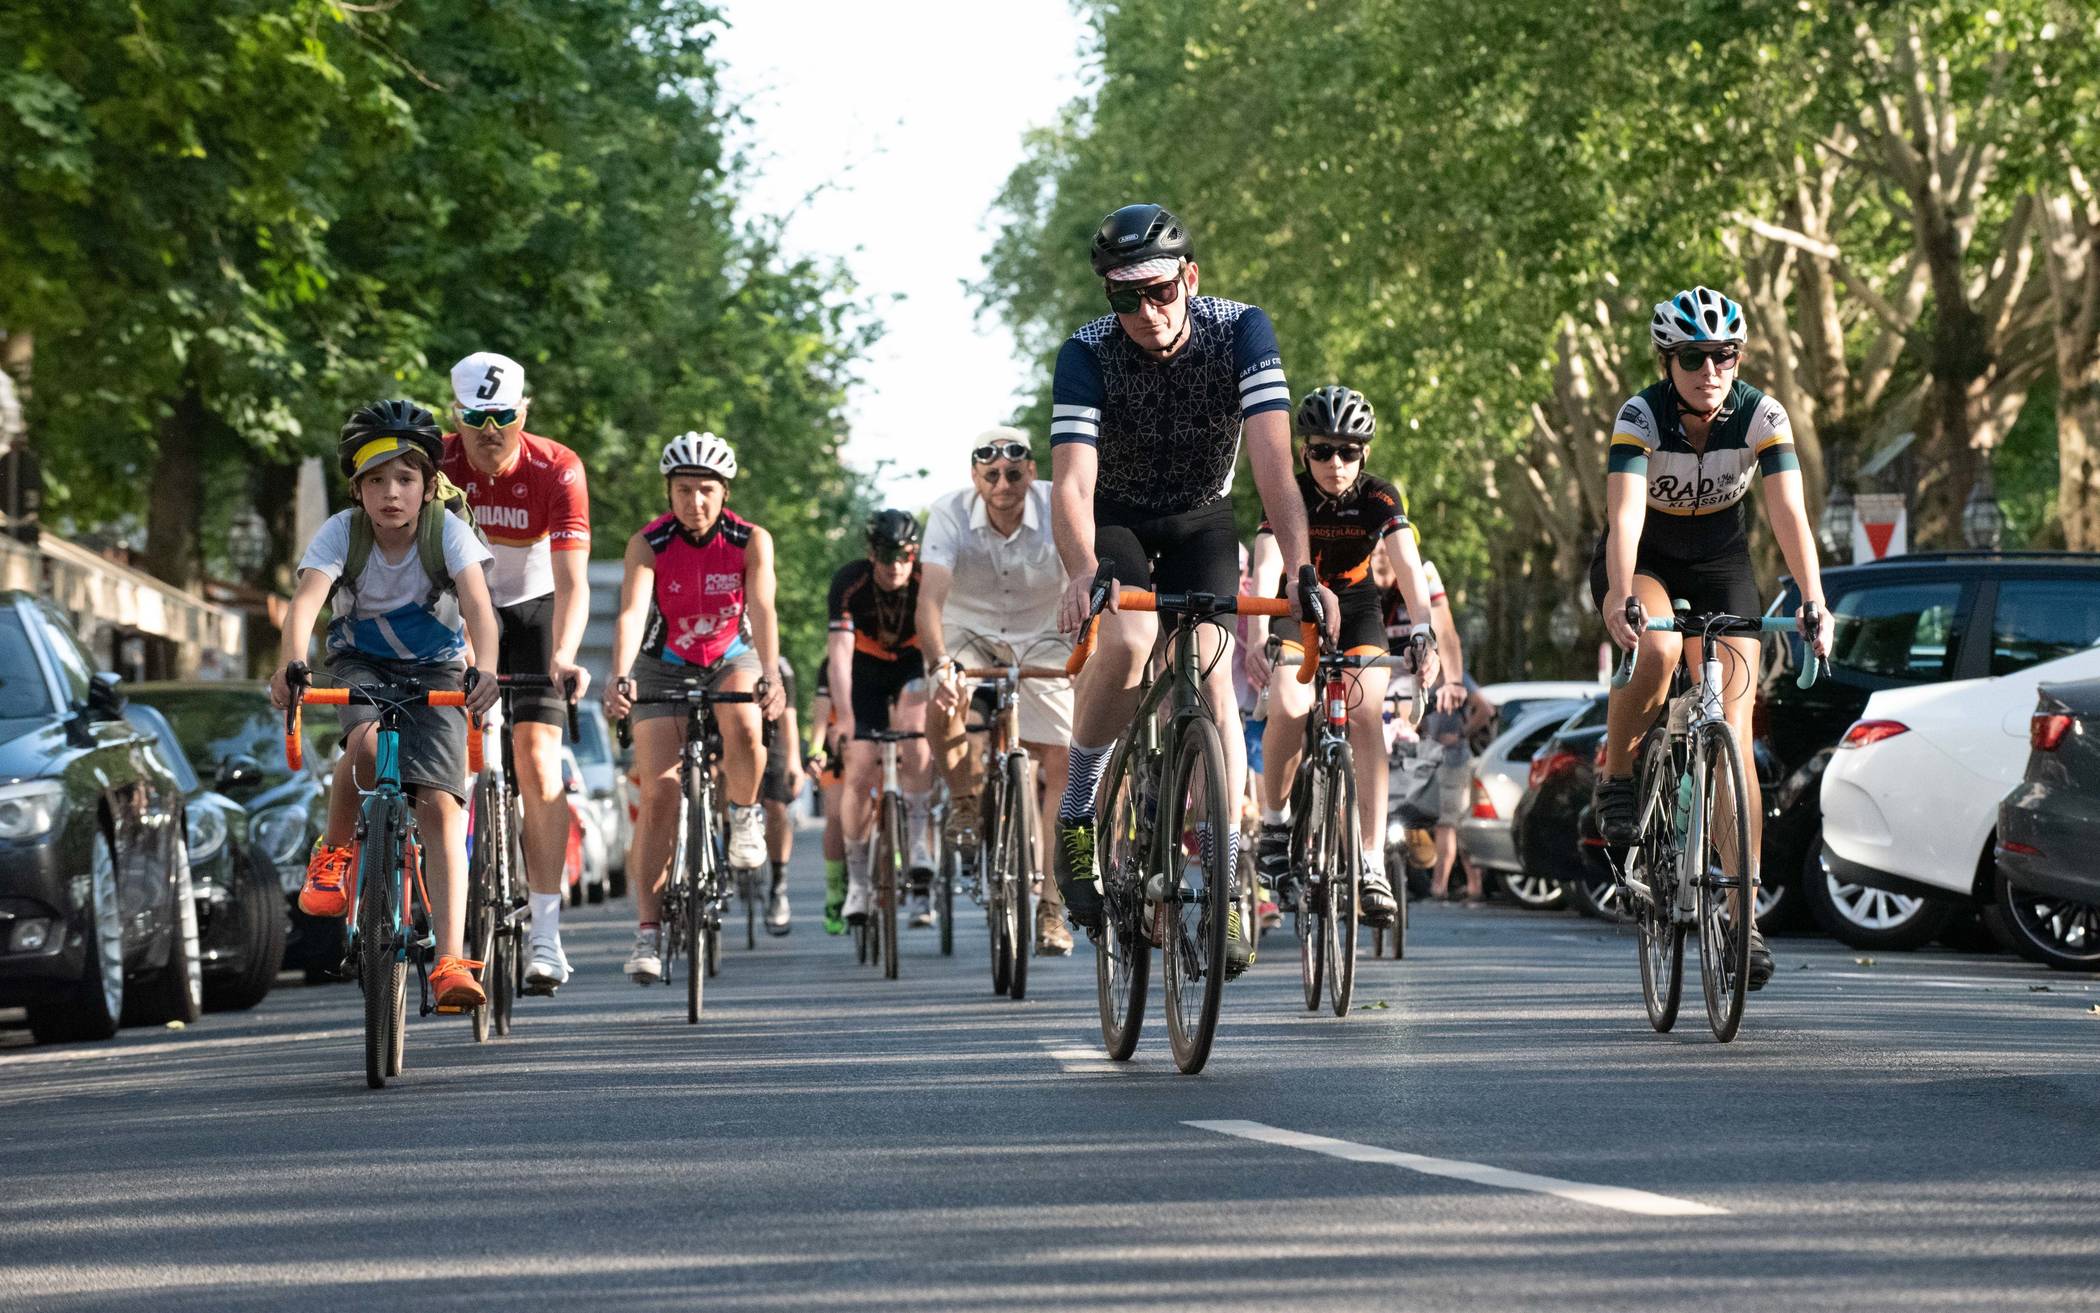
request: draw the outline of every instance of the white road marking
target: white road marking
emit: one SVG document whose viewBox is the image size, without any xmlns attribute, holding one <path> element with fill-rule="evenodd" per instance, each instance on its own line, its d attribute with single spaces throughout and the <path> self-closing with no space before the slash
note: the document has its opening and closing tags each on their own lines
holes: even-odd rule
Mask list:
<svg viewBox="0 0 2100 1313">
<path fill-rule="evenodd" d="M 1504 1169 L 1483 1164 L 1437 1158 L 1289 1130 L 1245 1120 L 1194 1120 L 1183 1123 L 1195 1128 L 1353 1161 L 1388 1164 L 1428 1175 L 1464 1180 L 1496 1187 L 1547 1194 L 1590 1205 L 1643 1215 L 1684 1217 L 1728 1215 L 1728 1209 L 1624 1187 L 1589 1184 Z"/>
<path fill-rule="evenodd" d="M 1059 1063 L 1061 1071 L 1072 1074 L 1106 1074 L 1116 1072 L 1121 1065 L 1109 1060 L 1104 1049 L 1068 1046 L 1064 1041 L 1040 1040 L 1050 1057 Z"/>
</svg>

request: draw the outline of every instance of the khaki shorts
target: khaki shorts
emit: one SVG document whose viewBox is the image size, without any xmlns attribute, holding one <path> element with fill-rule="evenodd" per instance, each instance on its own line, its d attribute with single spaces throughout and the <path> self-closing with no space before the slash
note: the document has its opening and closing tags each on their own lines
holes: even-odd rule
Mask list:
<svg viewBox="0 0 2100 1313">
<path fill-rule="evenodd" d="M 1456 762 L 1444 760 L 1447 746 L 1425 737 L 1417 745 L 1416 756 L 1437 758 L 1440 762 L 1436 775 L 1438 807 L 1437 825 L 1455 827 L 1468 817 L 1471 805 L 1471 781 L 1472 753 L 1460 743 L 1465 755 Z"/>
<path fill-rule="evenodd" d="M 1022 742 L 1062 747 L 1070 743 L 1074 697 L 1070 678 L 1053 679 L 1023 679 L 1019 684 L 1017 711 Z M 1069 656 L 1072 644 L 1062 635 L 1054 634 L 1019 640 L 1010 646 L 1002 639 L 978 637 L 963 630 L 944 627 L 944 645 L 949 655 L 966 666 L 1004 663 L 1019 655 L 1024 665 L 1061 666 Z"/>
</svg>

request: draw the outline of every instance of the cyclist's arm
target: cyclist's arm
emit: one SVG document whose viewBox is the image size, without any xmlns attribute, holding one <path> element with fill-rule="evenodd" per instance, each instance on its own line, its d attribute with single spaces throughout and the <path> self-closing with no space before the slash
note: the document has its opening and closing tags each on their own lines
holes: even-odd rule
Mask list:
<svg viewBox="0 0 2100 1313">
<path fill-rule="evenodd" d="M 952 585 L 952 572 L 948 567 L 926 561 L 922 556 L 915 614 L 915 630 L 929 677 L 946 657 L 941 615 Z"/>
<path fill-rule="evenodd" d="M 624 568 L 619 609 L 616 613 L 609 682 L 618 680 L 628 675 L 638 654 L 643 635 L 648 606 L 653 596 L 655 567 L 654 554 L 642 534 L 637 533 L 630 538 L 623 561 Z"/>
<path fill-rule="evenodd" d="M 1767 515 L 1783 559 L 1796 582 L 1804 602 L 1824 603 L 1818 551 L 1807 517 L 1802 476 L 1797 468 L 1763 475 Z"/>
<path fill-rule="evenodd" d="M 1054 543 L 1070 579 L 1091 582 L 1097 567 L 1093 507 L 1098 468 L 1098 451 L 1094 446 L 1077 442 L 1053 446 L 1052 522 Z"/>
<path fill-rule="evenodd" d="M 1607 594 L 1604 619 L 1607 630 L 1621 648 L 1631 648 L 1639 638 L 1623 623 L 1624 600 L 1631 595 L 1638 545 L 1645 521 L 1647 477 L 1644 469 L 1639 472 L 1611 472 L 1607 479 L 1607 535 L 1606 550 Z"/>
<path fill-rule="evenodd" d="M 1429 622 L 1437 640 L 1441 653 L 1443 637 L 1434 622 L 1437 607 L 1431 601 L 1430 591 L 1413 532 L 1404 526 L 1384 537 L 1384 548 L 1395 571 L 1397 585 L 1406 604 L 1409 617 L 1431 617 Z M 1458 654 L 1453 647 L 1448 660 L 1455 662 Z"/>
<path fill-rule="evenodd" d="M 1249 590 L 1254 595 L 1264 597 L 1278 596 L 1283 572 L 1283 559 L 1274 536 L 1265 528 L 1253 538 L 1249 562 Z"/>
<path fill-rule="evenodd" d="M 320 570 L 307 568 L 301 572 L 281 630 L 280 659 L 271 681 L 272 698 L 280 708 L 289 704 L 283 673 L 290 663 L 307 659 L 319 613 L 325 604 L 336 579 Z"/>
<path fill-rule="evenodd" d="M 843 731 L 851 717 L 852 699 L 852 661 L 854 650 L 854 638 L 851 630 L 833 629 L 827 638 L 827 658 L 830 674 L 829 681 L 835 717 Z"/>
<path fill-rule="evenodd" d="M 499 633 L 495 612 L 487 587 L 483 566 L 478 562 L 456 573 L 454 583 L 458 604 L 471 649 L 471 665 L 484 676 L 493 676 L 496 670 Z M 476 714 L 486 710 L 496 699 L 497 689 L 492 679 L 484 679 L 468 695 L 468 707 Z"/>
<path fill-rule="evenodd" d="M 1303 499 L 1296 482 L 1290 448 L 1290 419 L 1288 410 L 1274 410 L 1248 416 L 1244 422 L 1245 443 L 1261 504 L 1288 577 L 1295 579 L 1301 567 L 1310 562 L 1306 514 Z"/>
<path fill-rule="evenodd" d="M 749 543 L 745 568 L 745 609 L 751 620 L 751 634 L 763 671 L 776 673 L 779 669 L 778 619 L 776 606 L 777 582 L 774 561 L 774 546 L 769 531 L 754 526 Z M 777 674 L 773 682 L 778 687 Z"/>
<path fill-rule="evenodd" d="M 558 679 L 557 669 L 574 669 L 576 654 L 582 640 L 589 614 L 588 550 L 561 550 L 550 553 L 554 583 L 552 628 L 553 646 L 548 674 Z M 578 670 L 578 674 L 587 679 L 587 674 Z"/>
</svg>

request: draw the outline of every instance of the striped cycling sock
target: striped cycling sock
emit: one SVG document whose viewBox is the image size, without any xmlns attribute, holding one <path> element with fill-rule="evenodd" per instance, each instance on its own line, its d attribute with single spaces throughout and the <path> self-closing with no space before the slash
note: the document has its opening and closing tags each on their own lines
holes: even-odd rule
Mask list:
<svg viewBox="0 0 2100 1313">
<path fill-rule="evenodd" d="M 1057 813 L 1059 824 L 1070 824 L 1092 821 L 1095 813 L 1095 800 L 1101 777 L 1113 744 L 1090 748 L 1074 744 L 1069 751 L 1068 779 Z"/>
</svg>

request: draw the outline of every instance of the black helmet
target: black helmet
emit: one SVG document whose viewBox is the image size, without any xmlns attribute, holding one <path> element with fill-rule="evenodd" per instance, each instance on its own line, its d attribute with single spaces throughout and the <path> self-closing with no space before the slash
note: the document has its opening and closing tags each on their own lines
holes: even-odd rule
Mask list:
<svg viewBox="0 0 2100 1313">
<path fill-rule="evenodd" d="M 1328 385 L 1309 392 L 1301 401 L 1296 413 L 1296 423 L 1300 433 L 1309 436 L 1343 437 L 1367 443 L 1374 436 L 1376 423 L 1372 405 L 1361 393 L 1341 385 Z"/>
<path fill-rule="evenodd" d="M 1111 270 L 1152 258 L 1193 259 L 1193 246 L 1187 230 L 1171 212 L 1155 204 L 1134 204 L 1117 209 L 1102 220 L 1091 244 L 1091 264 L 1095 275 L 1105 278 Z"/>
<path fill-rule="evenodd" d="M 868 547 L 878 551 L 896 549 L 917 544 L 920 536 L 920 527 L 915 517 L 909 513 L 898 509 L 883 509 L 871 515 L 866 524 L 866 536 Z"/>
<path fill-rule="evenodd" d="M 343 426 L 338 443 L 339 462 L 345 478 L 354 478 L 361 464 L 370 467 L 370 456 L 388 454 L 384 452 L 367 453 L 366 449 L 373 443 L 392 438 L 407 442 L 420 449 L 435 466 L 440 462 L 443 449 L 441 431 L 433 414 L 410 401 L 401 399 L 375 401 L 354 412 Z M 366 461 L 360 461 L 360 455 L 367 455 Z M 398 451 L 398 444 L 387 451 Z"/>
</svg>

